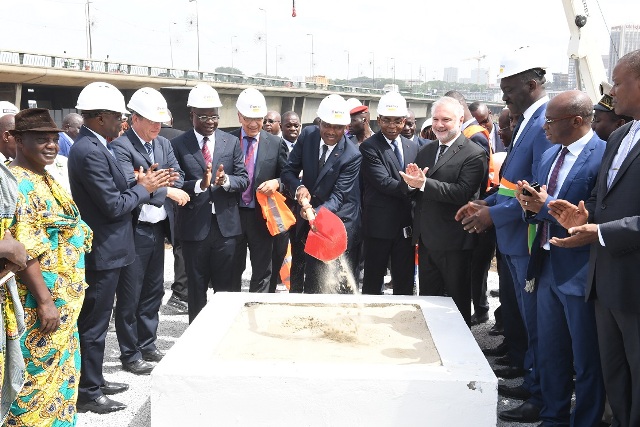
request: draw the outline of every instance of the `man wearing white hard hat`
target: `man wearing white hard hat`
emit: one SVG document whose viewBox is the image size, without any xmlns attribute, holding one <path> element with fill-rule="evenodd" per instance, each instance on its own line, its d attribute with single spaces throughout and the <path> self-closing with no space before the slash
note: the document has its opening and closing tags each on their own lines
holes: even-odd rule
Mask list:
<svg viewBox="0 0 640 427">
<path fill-rule="evenodd" d="M 137 176 L 135 182 L 127 182 L 125 170 L 116 158 L 109 141 L 118 137 L 125 114 L 128 114 L 122 93 L 110 83 L 96 82 L 88 85 L 80 93 L 76 107 L 82 114 L 84 121 L 77 140 L 70 149 L 68 164 L 71 192 L 83 218 L 94 232 L 92 248 L 85 258 L 87 287 L 83 305 L 78 321 L 82 357 L 77 406 L 79 412 L 107 413 L 123 409 L 127 406 L 106 396 L 127 390 L 129 385 L 106 381 L 102 371 L 106 335 L 113 306 L 115 293 L 121 270 L 135 260 L 132 212 L 140 205 L 149 202 L 152 194 L 160 188 L 170 186 L 176 178 L 167 170 L 159 171 L 149 170 Z"/>
<path fill-rule="evenodd" d="M 234 259 L 232 284 L 234 291 L 241 291 L 242 274 L 246 268 L 247 246 L 249 250 L 252 271 L 249 292 L 268 292 L 272 274 L 279 274 L 279 269 L 272 266 L 272 257 L 274 237 L 270 234 L 259 204 L 256 199 L 257 192 L 269 196 L 280 189 L 280 176 L 287 161 L 288 150 L 282 139 L 263 129 L 263 119 L 267 113 L 266 99 L 256 88 L 247 88 L 239 94 L 236 105 L 240 128 L 230 133 L 239 138 L 249 179 L 249 185 L 240 197 L 239 208 L 242 230 L 242 234 L 238 237 Z"/>
<path fill-rule="evenodd" d="M 356 145 L 345 136 L 344 132 L 350 121 L 348 106 L 342 97 L 334 94 L 324 98 L 318 107 L 317 114 L 321 120 L 318 128 L 310 127 L 311 131 L 303 132 L 296 143 L 281 177 L 282 181 L 290 195 L 298 201 L 296 230 L 292 233 L 292 259 L 291 292 L 319 293 L 325 291 L 322 286 L 329 278 L 329 265 L 304 253 L 304 242 L 309 229 L 309 223 L 303 216 L 300 206 L 306 201 L 316 210 L 323 206 L 338 216 L 344 223 L 347 233 L 347 251 L 344 255 L 352 272 L 357 262 L 357 249 L 359 245 L 360 209 L 360 191 L 358 177 L 362 157 Z M 294 277 L 293 271 L 303 265 L 305 274 L 304 283 L 301 283 L 299 275 Z M 343 288 L 348 284 L 340 281 L 339 286 Z M 302 180 L 298 178 L 303 171 Z"/>
<path fill-rule="evenodd" d="M 20 110 L 13 104 L 7 101 L 0 101 L 0 162 L 5 163 L 16 157 L 16 143 L 14 138 L 9 131 L 15 129 L 15 116 Z"/>
<path fill-rule="evenodd" d="M 133 94 L 127 106 L 132 113 L 131 127 L 111 144 L 130 184 L 136 181 L 135 175 L 141 169 L 145 172 L 155 163 L 158 169 L 171 169 L 180 175 L 171 187 L 161 188 L 154 192 L 148 203 L 140 205 L 134 213 L 134 237 L 136 258 L 133 263 L 123 268 L 116 293 L 115 324 L 121 355 L 120 359 L 124 369 L 135 374 L 144 375 L 149 374 L 153 368 L 152 362 L 159 362 L 164 355 L 156 346 L 159 311 L 164 293 L 164 243 L 166 238 L 173 242 L 174 228 L 174 202 L 182 206 L 190 200 L 188 194 L 181 190 L 184 175 L 179 166 L 169 140 L 159 136 L 161 123 L 169 119 L 166 101 L 160 91 L 146 87 L 138 90 Z"/>
<path fill-rule="evenodd" d="M 220 99 L 216 91 L 209 85 L 202 83 L 195 86 L 189 93 L 187 104 L 190 109 L 189 116 L 193 125 L 192 129 L 171 140 L 177 160 L 185 174 L 183 189 L 190 195 L 191 200 L 184 206 L 178 206 L 177 227 L 177 236 L 181 241 L 187 275 L 189 322 L 192 322 L 207 302 L 207 290 L 211 282 L 214 291 L 232 291 L 232 268 L 237 238 L 242 232 L 238 203 L 241 194 L 250 185 L 244 162 L 244 158 L 238 138 L 218 129 Z"/>
<path fill-rule="evenodd" d="M 499 413 L 499 418 L 507 421 L 534 422 L 539 420 L 542 401 L 536 363 L 537 343 L 537 299 L 535 285 L 525 281 L 529 259 L 529 227 L 523 220 L 522 208 L 515 198 L 516 183 L 520 180 L 532 181 L 543 153 L 552 146 L 545 136 L 544 128 L 546 108 L 549 100 L 544 87 L 546 81 L 545 58 L 534 49 L 526 47 L 517 50 L 504 60 L 499 77 L 504 100 L 511 113 L 522 115 L 513 132 L 512 148 L 503 164 L 499 191 L 489 196 L 483 201 L 470 203 L 458 212 L 457 218 L 469 233 L 480 233 L 495 225 L 498 247 L 512 275 L 515 294 L 528 337 L 528 346 L 524 359 L 524 383 L 517 387 L 499 386 L 499 392 L 502 396 L 526 400 L 523 404 L 513 409 Z"/>
<path fill-rule="evenodd" d="M 381 294 L 389 258 L 394 295 L 412 295 L 414 279 L 414 246 L 412 242 L 411 190 L 398 171 L 405 171 L 405 165 L 414 162 L 419 149 L 418 144 L 401 135 L 408 113 L 406 101 L 398 92 L 389 92 L 380 98 L 377 109 L 378 115 L 377 121 L 381 130 L 363 142 L 359 147 L 363 157 L 361 168 L 364 195 L 362 210 L 362 232 L 364 239 L 364 276 L 362 292 L 366 294 Z"/>
</svg>

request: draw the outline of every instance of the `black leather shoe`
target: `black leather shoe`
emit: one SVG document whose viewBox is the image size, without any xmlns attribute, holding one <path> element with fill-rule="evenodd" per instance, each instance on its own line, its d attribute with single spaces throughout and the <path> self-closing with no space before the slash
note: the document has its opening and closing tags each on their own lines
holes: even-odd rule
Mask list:
<svg viewBox="0 0 640 427">
<path fill-rule="evenodd" d="M 104 395 L 102 395 L 96 399 L 85 401 L 79 397 L 76 405 L 77 411 L 81 413 L 88 412 L 93 412 L 101 414 L 104 414 L 121 410 L 125 409 L 126 405 L 120 402 L 111 399 Z"/>
<path fill-rule="evenodd" d="M 511 366 L 511 362 L 509 356 L 507 355 L 503 356 L 501 356 L 494 359 L 494 363 L 498 365 L 505 366 Z"/>
<path fill-rule="evenodd" d="M 531 397 L 531 393 L 527 390 L 521 385 L 520 386 L 510 387 L 504 384 L 498 386 L 498 394 L 501 396 L 514 399 L 521 400 L 525 401 Z"/>
<path fill-rule="evenodd" d="M 129 389 L 129 385 L 124 383 L 110 382 L 105 380 L 103 385 L 100 388 L 103 394 L 108 395 L 112 395 L 120 393 L 125 391 Z"/>
<path fill-rule="evenodd" d="M 174 310 L 179 314 L 188 314 L 188 303 L 178 298 L 176 295 L 172 295 L 168 301 L 167 301 L 166 305 L 170 307 Z"/>
<path fill-rule="evenodd" d="M 507 354 L 508 349 L 506 343 L 502 342 L 502 343 L 497 346 L 498 347 L 490 348 L 486 348 L 482 349 L 482 351 L 485 355 L 490 356 L 501 356 Z"/>
<path fill-rule="evenodd" d="M 480 314 L 476 313 L 472 314 L 470 318 L 470 325 L 473 325 L 472 326 L 487 322 L 489 320 L 489 316 L 487 312 L 485 312 Z"/>
<path fill-rule="evenodd" d="M 131 362 L 123 363 L 123 369 L 134 374 L 139 375 L 149 375 L 155 366 L 141 359 Z"/>
<path fill-rule="evenodd" d="M 499 290 L 493 289 L 489 291 L 489 293 L 491 297 L 499 297 Z"/>
<path fill-rule="evenodd" d="M 143 353 L 142 356 L 143 360 L 151 362 L 160 362 L 164 356 L 165 354 L 159 350 L 155 350 Z"/>
<path fill-rule="evenodd" d="M 493 369 L 496 376 L 501 378 L 508 379 L 518 378 L 523 376 L 524 370 L 518 367 L 508 366 L 503 366 L 505 367 L 500 367 Z"/>
<path fill-rule="evenodd" d="M 504 335 L 504 330 L 502 325 L 497 323 L 489 329 L 488 334 L 492 336 L 497 336 Z"/>
<path fill-rule="evenodd" d="M 540 414 L 541 408 L 527 402 L 525 402 L 518 407 L 508 410 L 503 411 L 498 413 L 499 418 L 504 421 L 512 421 L 524 423 L 531 423 L 540 421 Z"/>
</svg>

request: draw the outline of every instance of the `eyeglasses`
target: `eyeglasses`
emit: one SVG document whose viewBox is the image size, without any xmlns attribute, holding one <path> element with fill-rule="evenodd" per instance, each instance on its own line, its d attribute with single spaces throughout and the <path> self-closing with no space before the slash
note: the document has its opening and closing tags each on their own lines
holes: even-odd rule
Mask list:
<svg viewBox="0 0 640 427">
<path fill-rule="evenodd" d="M 384 117 L 380 117 L 380 122 L 385 125 L 403 126 L 404 124 L 404 120 L 406 119 L 400 118 L 392 119 Z"/>
<path fill-rule="evenodd" d="M 551 124 L 557 122 L 575 117 L 577 117 L 577 115 L 569 115 L 571 116 L 560 117 L 562 118 L 551 119 L 547 117 L 544 118 L 546 124 Z"/>
<path fill-rule="evenodd" d="M 210 121 L 215 122 L 219 120 L 219 116 L 217 115 L 210 115 L 212 116 L 204 115 L 199 115 L 195 116 L 199 119 L 199 121 L 204 123 Z"/>
<path fill-rule="evenodd" d="M 503 127 L 498 129 L 500 132 L 504 132 L 509 129 L 510 129 L 510 125 Z"/>
<path fill-rule="evenodd" d="M 280 123 L 280 120 L 268 119 L 264 119 L 263 124 L 266 125 L 267 123 L 271 124 L 276 123 Z"/>
</svg>

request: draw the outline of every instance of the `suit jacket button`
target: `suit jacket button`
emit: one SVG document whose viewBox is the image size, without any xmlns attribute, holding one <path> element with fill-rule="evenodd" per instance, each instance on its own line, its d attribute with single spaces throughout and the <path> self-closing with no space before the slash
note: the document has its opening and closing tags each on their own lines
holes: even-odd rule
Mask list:
<svg viewBox="0 0 640 427">
<path fill-rule="evenodd" d="M 601 207 L 602 210 L 606 209 L 606 204 L 602 204 Z"/>
</svg>

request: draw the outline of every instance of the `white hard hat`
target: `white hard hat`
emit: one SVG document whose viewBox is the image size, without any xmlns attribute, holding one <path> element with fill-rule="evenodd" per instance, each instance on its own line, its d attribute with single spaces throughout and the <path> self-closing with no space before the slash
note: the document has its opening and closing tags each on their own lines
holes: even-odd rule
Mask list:
<svg viewBox="0 0 640 427">
<path fill-rule="evenodd" d="M 214 88 L 207 84 L 203 83 L 199 83 L 190 90 L 187 103 L 187 107 L 202 108 L 217 108 L 222 106 L 218 93 Z"/>
<path fill-rule="evenodd" d="M 155 89 L 147 87 L 143 87 L 135 92 L 127 105 L 127 107 L 143 117 L 153 122 L 157 122 L 161 123 L 169 120 L 169 115 L 167 107 L 167 102 L 161 93 Z"/>
<path fill-rule="evenodd" d="M 501 61 L 500 72 L 497 78 L 506 78 L 535 68 L 546 69 L 547 67 L 546 62 L 547 64 L 546 56 L 536 48 L 528 46 L 517 49 Z"/>
<path fill-rule="evenodd" d="M 397 117 L 403 117 L 407 116 L 408 112 L 405 98 L 397 92 L 393 91 L 385 94 L 380 98 L 377 109 L 378 114 L 382 116 Z"/>
<path fill-rule="evenodd" d="M 265 98 L 256 88 L 247 88 L 240 93 L 237 100 L 236 105 L 237 110 L 244 116 L 248 118 L 263 118 L 267 113 L 267 107 Z"/>
<path fill-rule="evenodd" d="M 20 111 L 15 105 L 10 102 L 6 101 L 0 101 L 0 117 L 2 117 L 7 114 L 16 114 Z"/>
<path fill-rule="evenodd" d="M 347 103 L 340 95 L 333 94 L 327 96 L 321 101 L 317 111 L 317 115 L 325 123 L 337 125 L 350 125 L 351 119 L 349 112 L 350 111 Z"/>
<path fill-rule="evenodd" d="M 126 114 L 130 114 L 126 108 L 124 97 L 120 91 L 114 86 L 108 83 L 102 82 L 93 82 L 83 88 L 79 95 L 76 107 L 76 109 L 83 111 L 106 110 Z"/>
<path fill-rule="evenodd" d="M 432 118 L 427 118 L 423 123 L 421 127 L 421 131 L 422 131 L 426 128 L 430 126 L 432 126 Z"/>
</svg>

